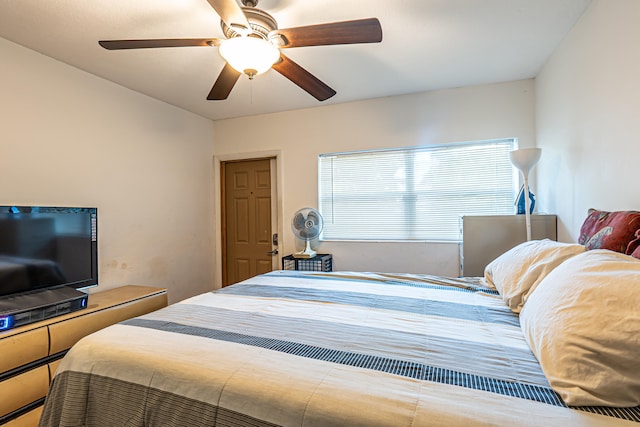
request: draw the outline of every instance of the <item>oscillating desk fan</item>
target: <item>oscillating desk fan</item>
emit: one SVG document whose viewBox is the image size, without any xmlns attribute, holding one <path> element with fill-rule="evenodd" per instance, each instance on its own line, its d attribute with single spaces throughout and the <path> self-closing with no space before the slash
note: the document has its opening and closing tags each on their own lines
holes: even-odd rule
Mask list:
<svg viewBox="0 0 640 427">
<path fill-rule="evenodd" d="M 305 241 L 305 248 L 303 251 L 292 254 L 294 258 L 312 258 L 316 256 L 316 252 L 311 248 L 310 241 L 318 237 L 322 231 L 323 227 L 323 219 L 320 213 L 316 210 L 312 208 L 302 208 L 295 213 L 292 219 L 291 227 L 295 237 Z"/>
</svg>

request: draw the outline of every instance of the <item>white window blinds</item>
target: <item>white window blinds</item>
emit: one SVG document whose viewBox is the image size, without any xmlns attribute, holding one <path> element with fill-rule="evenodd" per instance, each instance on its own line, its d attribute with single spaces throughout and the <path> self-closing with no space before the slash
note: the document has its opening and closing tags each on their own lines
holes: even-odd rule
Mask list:
<svg viewBox="0 0 640 427">
<path fill-rule="evenodd" d="M 459 216 L 474 214 L 513 214 L 515 197 L 514 170 L 509 159 L 509 153 L 515 146 L 515 139 L 497 140 L 435 146 L 357 152 L 324 154 L 319 156 L 319 209 L 324 219 L 323 240 L 414 240 L 459 241 Z"/>
</svg>

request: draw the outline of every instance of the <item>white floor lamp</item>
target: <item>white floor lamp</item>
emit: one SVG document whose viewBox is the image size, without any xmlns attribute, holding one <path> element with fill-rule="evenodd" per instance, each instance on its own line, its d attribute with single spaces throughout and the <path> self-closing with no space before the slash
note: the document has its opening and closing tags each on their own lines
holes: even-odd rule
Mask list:
<svg viewBox="0 0 640 427">
<path fill-rule="evenodd" d="M 530 201 L 529 192 L 528 177 L 529 173 L 539 160 L 541 156 L 541 148 L 525 148 L 516 150 L 510 152 L 510 159 L 512 164 L 522 173 L 523 179 L 523 189 L 525 201 L 525 217 L 526 225 L 527 241 L 531 241 Z"/>
</svg>

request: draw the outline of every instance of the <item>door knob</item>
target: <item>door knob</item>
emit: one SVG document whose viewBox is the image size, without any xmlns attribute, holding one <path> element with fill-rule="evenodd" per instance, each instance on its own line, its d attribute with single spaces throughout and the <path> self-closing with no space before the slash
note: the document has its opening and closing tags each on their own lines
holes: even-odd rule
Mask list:
<svg viewBox="0 0 640 427">
<path fill-rule="evenodd" d="M 278 254 L 278 250 L 277 248 L 271 251 L 268 251 L 267 254 L 268 255 L 274 256 Z"/>
</svg>

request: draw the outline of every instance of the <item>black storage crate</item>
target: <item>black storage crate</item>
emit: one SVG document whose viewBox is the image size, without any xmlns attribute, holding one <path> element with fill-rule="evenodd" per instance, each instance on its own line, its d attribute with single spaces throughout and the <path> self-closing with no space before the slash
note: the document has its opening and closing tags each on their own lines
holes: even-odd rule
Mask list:
<svg viewBox="0 0 640 427">
<path fill-rule="evenodd" d="M 332 271 L 332 254 L 317 254 L 315 257 L 306 259 L 302 258 L 296 258 L 291 255 L 286 256 L 282 258 L 282 269 L 285 270 L 311 271 L 328 272 Z"/>
</svg>

